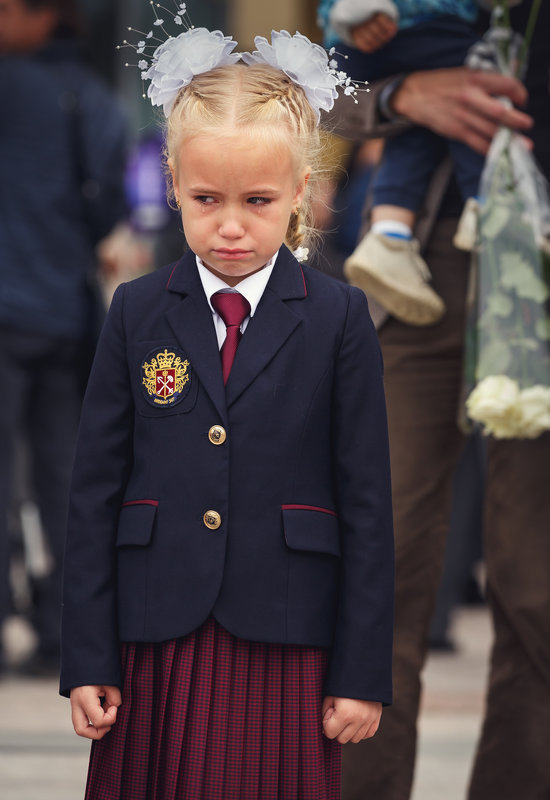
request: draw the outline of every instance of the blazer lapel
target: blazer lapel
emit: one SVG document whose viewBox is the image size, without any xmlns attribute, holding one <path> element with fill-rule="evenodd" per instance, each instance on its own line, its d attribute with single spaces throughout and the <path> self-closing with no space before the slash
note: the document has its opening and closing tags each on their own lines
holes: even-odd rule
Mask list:
<svg viewBox="0 0 550 800">
<path fill-rule="evenodd" d="M 184 295 L 181 301 L 166 312 L 166 317 L 176 336 L 188 356 L 192 367 L 196 372 L 203 386 L 216 407 L 222 421 L 227 422 L 226 398 L 216 334 L 212 318 L 212 313 L 205 295 L 196 266 L 194 253 L 188 251 L 176 266 L 168 283 L 167 290 Z"/>
<path fill-rule="evenodd" d="M 283 244 L 264 294 L 254 315 L 250 321 L 239 345 L 226 387 L 226 405 L 230 407 L 272 359 L 303 319 L 284 301 L 303 299 L 307 294 L 303 270 Z"/>
</svg>

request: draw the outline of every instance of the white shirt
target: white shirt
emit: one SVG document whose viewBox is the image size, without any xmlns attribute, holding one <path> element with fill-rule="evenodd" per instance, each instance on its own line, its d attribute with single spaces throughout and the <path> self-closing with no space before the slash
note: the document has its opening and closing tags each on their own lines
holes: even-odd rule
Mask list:
<svg viewBox="0 0 550 800">
<path fill-rule="evenodd" d="M 254 314 L 264 292 L 278 255 L 278 252 L 271 258 L 263 268 L 239 282 L 238 287 L 231 287 L 205 267 L 201 259 L 196 255 L 197 267 L 203 288 L 212 312 L 218 343 L 220 349 L 226 337 L 226 326 L 223 320 L 211 305 L 211 298 L 217 291 L 240 293 L 249 302 L 251 309 L 250 314 L 244 320 L 240 328 L 243 334 L 250 320 Z"/>
</svg>

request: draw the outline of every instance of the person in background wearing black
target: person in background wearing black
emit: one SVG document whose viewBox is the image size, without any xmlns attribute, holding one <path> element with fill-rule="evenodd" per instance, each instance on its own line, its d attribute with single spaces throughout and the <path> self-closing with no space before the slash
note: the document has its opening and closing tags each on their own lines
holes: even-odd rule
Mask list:
<svg viewBox="0 0 550 800">
<path fill-rule="evenodd" d="M 61 566 L 69 479 L 81 397 L 82 373 L 90 357 L 86 349 L 92 333 L 93 302 L 90 285 L 96 266 L 95 247 L 125 214 L 123 179 L 126 145 L 125 119 L 109 92 L 80 64 L 78 48 L 79 23 L 76 0 L 0 0 L 0 244 L 0 465 L 0 626 L 10 609 L 8 573 L 10 554 L 6 512 L 14 496 L 14 452 L 22 441 L 28 454 L 28 487 L 37 505 L 53 566 L 48 576 L 34 582 L 34 621 L 39 647 L 21 668 L 30 673 L 41 674 L 58 671 Z"/>
<path fill-rule="evenodd" d="M 431 615 L 439 583 L 449 519 L 452 475 L 464 440 L 456 422 L 460 401 L 465 322 L 465 302 L 470 259 L 451 244 L 462 206 L 449 161 L 439 163 L 415 230 L 433 277 L 433 287 L 444 299 L 448 311 L 438 324 L 423 329 L 402 323 L 373 302 L 369 305 L 378 327 L 385 367 L 385 386 L 388 409 L 396 544 L 396 614 L 394 648 L 394 705 L 386 711 L 376 739 L 343 751 L 343 800 L 407 800 L 410 795 L 415 763 L 416 725 Z M 547 754 L 550 723 L 550 560 L 548 468 L 550 460 L 550 433 L 531 440 L 488 440 L 484 544 L 488 600 L 494 628 L 485 716 L 467 796 L 469 800 L 546 800 L 550 797 L 550 761 Z M 337 104 L 338 132 L 355 139 L 391 135 L 412 122 L 444 136 L 459 139 L 484 155 L 501 123 L 526 134 L 533 140 L 535 155 L 546 177 L 550 177 L 550 126 L 549 61 L 550 3 L 541 3 L 524 87 L 513 78 L 461 68 L 426 70 L 380 80 L 358 98 L 358 104 Z M 532 3 L 526 1 L 511 10 L 512 27 L 523 33 Z M 517 108 L 506 108 L 497 98 L 507 96 Z"/>
</svg>

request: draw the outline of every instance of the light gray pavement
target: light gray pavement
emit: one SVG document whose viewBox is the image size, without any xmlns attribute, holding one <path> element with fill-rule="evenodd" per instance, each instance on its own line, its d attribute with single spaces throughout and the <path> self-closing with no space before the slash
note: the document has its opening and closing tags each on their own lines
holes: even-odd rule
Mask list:
<svg viewBox="0 0 550 800">
<path fill-rule="evenodd" d="M 488 650 L 491 635 L 487 613 L 483 610 L 465 610 L 458 613 L 453 631 L 460 648 L 456 655 L 435 655 L 430 657 L 424 675 L 425 692 L 420 727 L 421 733 L 418 766 L 413 800 L 464 800 L 470 764 L 478 733 L 482 709 Z M 72 733 L 68 702 L 57 695 L 56 680 L 27 680 L 8 678 L 0 682 L 0 800 L 82 800 L 89 744 Z M 28 632 L 17 620 L 10 620 L 6 634 L 13 651 L 18 656 L 31 645 Z"/>
</svg>

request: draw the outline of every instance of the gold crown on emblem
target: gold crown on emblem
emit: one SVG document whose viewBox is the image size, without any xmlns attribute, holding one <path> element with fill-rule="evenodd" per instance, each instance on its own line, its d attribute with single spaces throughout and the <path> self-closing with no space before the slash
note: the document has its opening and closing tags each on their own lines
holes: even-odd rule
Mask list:
<svg viewBox="0 0 550 800">
<path fill-rule="evenodd" d="M 157 356 L 158 369 L 171 369 L 175 358 L 175 353 L 169 353 L 166 348 L 163 353 L 158 353 Z"/>
</svg>

